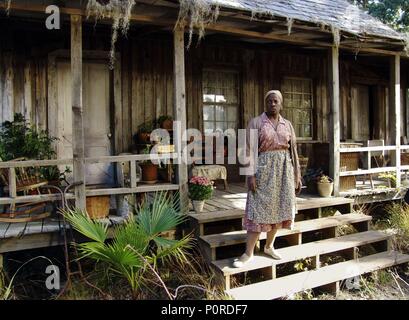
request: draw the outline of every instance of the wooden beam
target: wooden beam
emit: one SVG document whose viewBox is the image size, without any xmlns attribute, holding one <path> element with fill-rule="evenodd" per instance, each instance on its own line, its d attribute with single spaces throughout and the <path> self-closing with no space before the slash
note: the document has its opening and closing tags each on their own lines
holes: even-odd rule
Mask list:
<svg viewBox="0 0 409 320">
<path fill-rule="evenodd" d="M 329 73 L 330 103 L 331 109 L 330 113 L 331 115 L 330 138 L 330 151 L 329 149 L 330 162 L 329 166 L 330 170 L 330 175 L 334 181 L 334 195 L 339 196 L 339 186 L 340 178 L 339 174 L 340 160 L 340 151 L 339 153 L 340 145 L 340 94 L 339 71 L 339 50 L 334 45 L 329 52 L 329 62 L 330 60 Z"/>
<path fill-rule="evenodd" d="M 175 145 L 175 150 L 178 155 L 177 178 L 177 182 L 180 187 L 180 208 L 182 213 L 188 213 L 188 208 L 189 206 L 187 184 L 188 180 L 187 163 L 187 155 L 183 156 L 183 150 L 185 150 L 186 142 L 183 136 L 186 130 L 186 105 L 185 72 L 185 57 L 184 53 L 185 48 L 184 41 L 184 28 L 179 27 L 174 30 L 174 114 L 175 118 L 174 127 L 174 134 L 176 134 Z"/>
<path fill-rule="evenodd" d="M 79 15 L 71 15 L 71 67 L 72 89 L 72 125 L 73 139 L 72 143 L 73 147 L 73 168 L 74 182 L 82 182 L 82 184 L 75 187 L 75 206 L 81 209 L 86 209 L 85 176 L 85 167 L 84 136 L 83 113 L 83 94 L 82 71 L 82 17 Z"/>
<path fill-rule="evenodd" d="M 392 115 L 392 121 L 393 125 L 391 129 L 391 140 L 395 139 L 396 150 L 395 155 L 396 177 L 396 188 L 399 188 L 401 183 L 401 161 L 400 157 L 401 151 L 400 147 L 401 143 L 400 136 L 401 138 L 401 108 L 400 75 L 400 55 L 395 55 L 390 58 L 390 70 L 391 74 L 390 79 L 391 83 L 390 100 L 390 108 Z"/>
</svg>

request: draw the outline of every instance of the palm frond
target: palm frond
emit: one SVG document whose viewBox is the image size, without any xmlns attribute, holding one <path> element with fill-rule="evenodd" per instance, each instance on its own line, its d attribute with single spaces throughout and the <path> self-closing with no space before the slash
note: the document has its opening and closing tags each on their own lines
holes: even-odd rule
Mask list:
<svg viewBox="0 0 409 320">
<path fill-rule="evenodd" d="M 114 241 L 122 245 L 120 246 L 125 247 L 128 245 L 132 246 L 136 250 L 141 253 L 145 252 L 149 244 L 150 239 L 147 236 L 143 229 L 138 225 L 134 219 L 128 221 L 124 224 L 116 228 L 114 232 Z"/>
<path fill-rule="evenodd" d="M 186 252 L 187 249 L 191 248 L 192 244 L 192 240 L 190 235 L 189 235 L 179 240 L 172 240 L 159 237 L 155 237 L 154 240 L 158 247 L 157 253 L 154 257 L 155 262 L 157 259 L 165 261 L 175 259 L 180 262 L 184 262 L 187 261 Z"/>
<path fill-rule="evenodd" d="M 147 235 L 151 235 L 153 237 L 161 233 L 174 229 L 178 225 L 183 222 L 187 218 L 176 210 L 177 206 L 174 200 L 174 198 L 170 200 L 164 192 L 160 192 L 155 194 L 152 205 L 151 205 L 145 201 L 139 208 L 139 211 L 136 216 L 136 220 L 142 229 Z"/>
<path fill-rule="evenodd" d="M 65 218 L 66 218 L 76 231 L 93 240 L 100 243 L 104 243 L 107 238 L 107 233 L 108 225 L 91 219 L 87 214 L 87 213 L 79 209 L 75 209 L 71 210 L 63 210 L 61 211 Z"/>
</svg>

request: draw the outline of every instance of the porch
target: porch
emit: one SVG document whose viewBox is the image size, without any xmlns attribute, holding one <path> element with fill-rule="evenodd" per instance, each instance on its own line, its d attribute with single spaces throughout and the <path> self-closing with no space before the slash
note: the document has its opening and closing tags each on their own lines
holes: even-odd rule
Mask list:
<svg viewBox="0 0 409 320">
<path fill-rule="evenodd" d="M 46 129 L 60 140 L 55 145 L 57 160 L 8 161 L 0 163 L 0 168 L 8 171 L 8 193 L 0 197 L 0 205 L 8 206 L 26 202 L 59 201 L 58 194 L 22 195 L 17 192 L 16 167 L 72 166 L 73 170 L 72 180 L 76 185 L 74 191 L 66 196 L 80 208 L 86 208 L 87 197 L 107 196 L 115 201 L 116 214 L 103 220 L 111 226 L 123 222 L 126 212 L 125 198 L 157 191 L 180 191 L 181 211 L 187 214 L 189 209 L 187 188 L 188 165 L 181 161 L 186 143 L 180 136 L 186 128 L 195 128 L 208 135 L 247 127 L 249 120 L 264 111 L 263 94 L 272 88 L 281 88 L 288 103 L 285 116 L 294 123 L 297 132 L 299 154 L 309 158 L 309 168 L 321 168 L 334 179 L 334 197 L 325 199 L 306 195 L 298 197 L 297 229 L 290 231 L 281 231 L 279 237 L 284 243 L 283 249 L 293 261 L 312 257 L 316 272 L 312 283 L 299 287 L 314 271 L 276 282 L 276 264 L 263 255 L 250 266 L 251 270 L 264 269 L 268 279 L 257 292 L 258 286 L 232 292 L 237 297 L 247 297 L 255 292 L 268 293 L 271 287 L 301 289 L 328 284 L 336 291 L 340 281 L 366 272 L 408 261 L 408 257 L 391 250 L 389 236 L 369 230 L 370 217 L 352 212 L 352 200 L 345 197 L 368 196 L 365 202 L 402 198 L 402 175 L 409 166 L 400 160 L 409 146 L 402 138 L 409 136 L 408 116 L 408 66 L 401 39 L 395 35 L 380 42 L 376 36 L 360 38 L 352 33 L 339 31 L 339 40 L 333 31 L 311 23 L 300 23 L 293 19 L 289 29 L 287 18 L 278 18 L 274 23 L 261 17 L 249 19 L 249 12 L 223 11 L 218 22 L 209 26 L 207 36 L 198 47 L 186 50 L 188 30 L 182 27 L 174 28 L 178 12 L 176 3 L 145 1 L 132 13 L 129 37 L 118 42 L 114 70 L 108 69 L 111 29 L 104 20 L 96 26 L 87 20 L 86 9 L 73 2 L 62 9 L 64 29 L 55 33 L 43 31 L 45 6 L 25 3 L 17 0 L 12 3 L 11 14 L 0 19 L 5 45 L 0 48 L 0 68 L 1 121 L 11 121 L 15 112 L 21 112 L 36 127 Z M 238 174 L 239 164 L 230 165 L 226 162 L 229 190 L 216 189 L 215 196 L 207 202 L 204 214 L 199 216 L 190 214 L 205 256 L 221 273 L 228 289 L 233 271 L 225 268 L 232 262 L 223 254 L 237 255 L 242 252 L 242 246 L 230 251 L 230 245 L 244 245 L 245 233 L 241 228 L 246 191 L 242 177 Z M 153 157 L 178 161 L 175 176 L 166 183 L 144 184 L 137 175 L 137 164 L 151 159 L 150 155 L 143 154 L 134 139 L 142 127 L 165 115 L 171 115 L 178 123 L 173 129 L 175 151 Z M 36 222 L 0 224 L 0 253 L 61 244 L 61 220 L 55 216 Z M 320 270 L 321 255 L 339 251 L 349 259 L 346 264 Z M 342 165 L 342 154 L 368 154 L 362 165 L 349 168 Z M 374 243 L 378 253 L 358 263 L 357 247 Z M 389 164 L 375 168 L 371 166 L 371 154 L 376 152 L 389 152 Z M 353 225 L 358 232 L 352 236 L 336 239 L 336 227 Z M 390 182 L 377 179 L 376 175 L 383 172 L 395 173 L 395 187 L 378 187 Z M 353 148 L 342 146 L 341 142 L 365 143 L 370 140 L 384 140 L 383 146 L 362 145 Z M 124 161 L 129 168 L 127 182 L 115 173 L 115 167 Z M 343 177 L 358 180 L 351 190 L 341 191 L 341 181 Z M 88 189 L 89 185 L 109 177 L 109 186 Z M 318 233 L 321 242 L 307 245 L 312 233 Z M 336 208 L 342 215 L 328 216 L 327 208 Z M 371 176 L 374 183 L 370 186 L 360 178 Z M 261 298 L 279 297 L 287 292 L 278 292 Z M 349 267 L 358 271 L 353 274 L 344 273 Z"/>
</svg>

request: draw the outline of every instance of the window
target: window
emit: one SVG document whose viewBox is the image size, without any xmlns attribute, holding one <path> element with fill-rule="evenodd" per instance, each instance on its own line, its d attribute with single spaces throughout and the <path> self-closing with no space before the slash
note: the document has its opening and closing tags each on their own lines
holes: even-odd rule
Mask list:
<svg viewBox="0 0 409 320">
<path fill-rule="evenodd" d="M 237 129 L 239 105 L 239 77 L 237 72 L 230 71 L 210 70 L 203 70 L 203 126 L 205 134 L 220 133 L 224 133 L 229 129 Z"/>
<path fill-rule="evenodd" d="M 284 107 L 282 112 L 284 117 L 290 121 L 293 125 L 297 138 L 311 139 L 313 135 L 312 128 L 312 109 L 313 111 L 312 83 L 312 79 L 288 78 L 284 78 L 282 88 L 284 99 Z"/>
</svg>

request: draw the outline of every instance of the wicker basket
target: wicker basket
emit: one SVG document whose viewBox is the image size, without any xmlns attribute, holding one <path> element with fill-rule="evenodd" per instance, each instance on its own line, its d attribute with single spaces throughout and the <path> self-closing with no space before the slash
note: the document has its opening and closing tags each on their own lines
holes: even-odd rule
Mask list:
<svg viewBox="0 0 409 320">
<path fill-rule="evenodd" d="M 360 154 L 358 153 L 341 153 L 340 161 L 340 165 L 341 171 L 350 171 L 357 170 L 359 166 L 359 160 Z"/>
<path fill-rule="evenodd" d="M 92 197 L 87 197 L 86 202 L 86 209 L 88 214 L 91 219 L 100 219 L 105 218 L 109 215 L 110 203 L 110 196 L 90 196 Z"/>
<path fill-rule="evenodd" d="M 401 165 L 409 165 L 409 153 L 401 153 Z"/>
<path fill-rule="evenodd" d="M 356 180 L 354 176 L 346 176 L 344 177 L 340 177 L 340 185 L 339 190 L 341 191 L 345 191 L 356 188 Z"/>
</svg>

